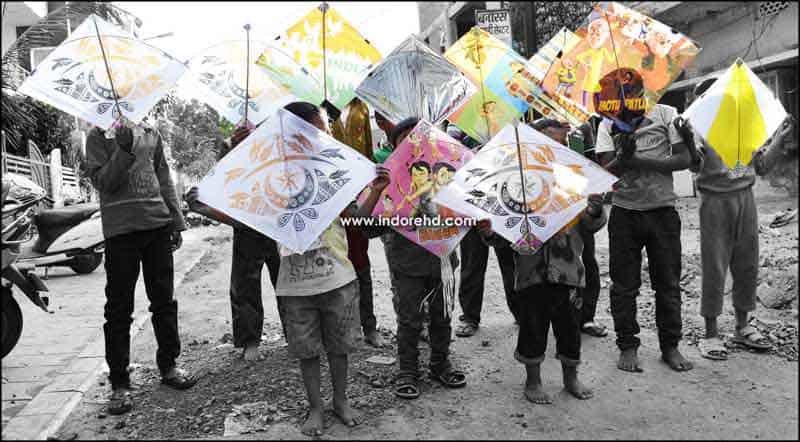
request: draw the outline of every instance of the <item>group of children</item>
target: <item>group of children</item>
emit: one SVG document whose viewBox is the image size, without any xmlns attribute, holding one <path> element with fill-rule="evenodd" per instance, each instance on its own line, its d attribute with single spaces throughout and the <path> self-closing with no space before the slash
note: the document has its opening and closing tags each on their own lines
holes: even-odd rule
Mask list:
<svg viewBox="0 0 800 442">
<path fill-rule="evenodd" d="M 552 324 L 566 390 L 579 399 L 589 399 L 593 392 L 578 380 L 582 330 L 603 334 L 593 320 L 597 295 L 586 294 L 587 283 L 597 278 L 592 236 L 608 222 L 611 279 L 610 302 L 620 354 L 618 368 L 627 371 L 642 371 L 637 355 L 639 327 L 636 318 L 643 247 L 647 250 L 651 280 L 656 299 L 656 320 L 663 361 L 679 372 L 693 367 L 677 349 L 681 336 L 681 223 L 675 204 L 671 172 L 688 168 L 696 172 L 702 202 L 700 212 L 703 271 L 702 315 L 706 318 L 707 336 L 699 345 L 703 356 L 723 360 L 727 355 L 718 334 L 716 318 L 720 314 L 726 270 L 730 267 L 734 276 L 734 304 L 737 320 L 734 340 L 758 349 L 769 344 L 748 322 L 748 313 L 754 310 L 758 260 L 758 229 L 752 188 L 756 174 L 765 174 L 786 152 L 783 141 L 793 126 L 788 121 L 748 165 L 731 172 L 671 107 L 658 105 L 646 116 L 632 122 L 633 132 L 626 132 L 605 119 L 596 130 L 597 161 L 621 178 L 612 195 L 611 212 L 606 218 L 603 195 L 590 195 L 578 222 L 554 235 L 535 255 L 518 254 L 483 221 L 467 236 L 473 250 L 494 247 L 500 257 L 506 294 L 520 330 L 514 355 L 526 368 L 525 397 L 536 404 L 552 402 L 542 388 L 539 368 L 545 354 L 549 329 Z M 356 344 L 360 325 L 369 344 L 381 346 L 374 318 L 367 248 L 369 238 L 380 237 L 384 243 L 397 319 L 397 375 L 393 386 L 398 397 L 412 399 L 420 396 L 420 367 L 418 344 L 425 325 L 431 350 L 428 365 L 431 377 L 449 388 L 465 387 L 468 375 L 454 366 L 449 357 L 452 329 L 442 294 L 441 259 L 388 227 L 367 226 L 346 230 L 341 218 L 368 218 L 391 179 L 387 170 L 377 165 L 377 177 L 366 190 L 368 196 L 360 206 L 353 201 L 319 238 L 319 245 L 301 255 L 288 253 L 271 239 L 198 202 L 196 187 L 185 196 L 192 210 L 234 226 L 234 254 L 231 278 L 231 297 L 234 343 L 248 360 L 257 360 L 263 315 L 260 281 L 262 265 L 268 266 L 290 355 L 298 359 L 311 408 L 302 432 L 320 436 L 323 426 L 320 387 L 320 354 L 327 353 L 333 386 L 333 411 L 347 426 L 356 426 L 358 418 L 349 405 L 346 392 L 348 357 Z M 334 135 L 371 155 L 371 142 L 356 139 L 370 128 L 363 103 L 354 100 L 344 117 L 362 126 L 354 131 L 334 125 Z M 419 121 L 412 117 L 395 124 L 376 114 L 376 121 L 389 141 L 375 156 L 400 144 Z M 294 102 L 284 108 L 323 131 L 331 131 L 325 111 L 310 103 Z M 185 389 L 196 382 L 175 369 L 173 353 L 160 364 L 166 382 Z M 568 126 L 544 119 L 533 126 L 562 143 Z M 97 161 L 94 185 L 107 186 L 103 173 L 116 166 Z M 236 130 L 227 149 L 233 148 L 251 132 L 246 127 Z M 178 216 L 172 206 L 162 209 L 165 223 Z M 314 277 L 297 278 L 292 269 L 299 267 Z M 462 246 L 462 259 L 466 262 L 476 258 Z M 120 162 L 131 154 L 113 152 L 112 159 Z M 453 268 L 459 265 L 456 253 L 447 256 Z M 695 90 L 699 96 L 710 84 L 707 80 Z M 484 256 L 478 270 L 486 272 Z M 478 279 L 482 296 L 483 276 Z M 596 136 L 590 128 L 585 135 Z"/>
</svg>

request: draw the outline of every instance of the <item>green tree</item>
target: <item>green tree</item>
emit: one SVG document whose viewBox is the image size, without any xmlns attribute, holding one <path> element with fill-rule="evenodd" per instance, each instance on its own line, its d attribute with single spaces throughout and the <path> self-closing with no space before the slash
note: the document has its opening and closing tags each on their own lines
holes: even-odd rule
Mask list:
<svg viewBox="0 0 800 442">
<path fill-rule="evenodd" d="M 156 125 L 160 132 L 169 151 L 175 169 L 194 178 L 202 178 L 214 165 L 224 139 L 219 126 L 219 115 L 211 108 L 195 99 L 187 101 L 173 96 L 168 99 L 170 103 L 155 111 L 161 116 L 157 120 Z"/>
</svg>

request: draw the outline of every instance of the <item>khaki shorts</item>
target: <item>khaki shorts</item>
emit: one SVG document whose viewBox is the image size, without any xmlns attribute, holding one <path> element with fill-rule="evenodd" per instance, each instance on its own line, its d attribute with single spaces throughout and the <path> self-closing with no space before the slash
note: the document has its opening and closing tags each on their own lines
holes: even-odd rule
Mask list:
<svg viewBox="0 0 800 442">
<path fill-rule="evenodd" d="M 310 296 L 282 296 L 278 306 L 284 324 L 289 353 L 294 359 L 309 359 L 317 357 L 323 353 L 342 355 L 354 352 L 360 326 L 359 309 L 359 297 L 356 279 L 346 285 L 326 293 Z"/>
</svg>

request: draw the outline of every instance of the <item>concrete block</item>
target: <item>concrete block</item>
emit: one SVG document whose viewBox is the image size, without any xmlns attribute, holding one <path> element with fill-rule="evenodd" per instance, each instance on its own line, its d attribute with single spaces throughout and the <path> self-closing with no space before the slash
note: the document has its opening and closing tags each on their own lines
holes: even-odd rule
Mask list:
<svg viewBox="0 0 800 442">
<path fill-rule="evenodd" d="M 73 392 L 51 392 L 47 393 L 41 393 L 28 403 L 26 407 L 21 410 L 17 417 L 47 414 L 53 415 L 59 412 L 69 401 L 75 393 Z"/>
<path fill-rule="evenodd" d="M 49 423 L 54 418 L 54 414 L 41 414 L 35 415 L 18 416 L 11 420 L 7 425 L 2 428 L 2 440 L 32 440 L 38 438 L 43 429 L 45 429 Z"/>
</svg>

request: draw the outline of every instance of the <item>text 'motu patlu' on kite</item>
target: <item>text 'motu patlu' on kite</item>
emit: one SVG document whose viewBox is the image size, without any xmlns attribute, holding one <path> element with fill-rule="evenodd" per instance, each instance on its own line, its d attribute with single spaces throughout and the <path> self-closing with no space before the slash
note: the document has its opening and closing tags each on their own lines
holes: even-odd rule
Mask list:
<svg viewBox="0 0 800 442">
<path fill-rule="evenodd" d="M 561 38 L 559 54 L 542 81 L 542 88 L 548 92 L 562 97 L 579 109 L 615 120 L 625 119 L 624 110 L 640 115 L 650 111 L 666 91 L 668 87 L 695 58 L 700 51 L 697 44 L 684 35 L 666 25 L 618 3 L 610 2 L 596 3 L 593 10 L 581 26 L 573 33 L 566 31 L 556 36 Z M 604 83 L 613 83 L 615 87 L 611 88 Z"/>
<path fill-rule="evenodd" d="M 163 51 L 139 39 L 130 33 L 93 14 L 87 17 L 66 40 L 45 58 L 19 88 L 19 92 L 42 101 L 104 130 L 109 130 L 115 122 L 123 118 L 138 125 L 164 95 L 169 92 L 186 70 L 185 65 Z"/>
</svg>

